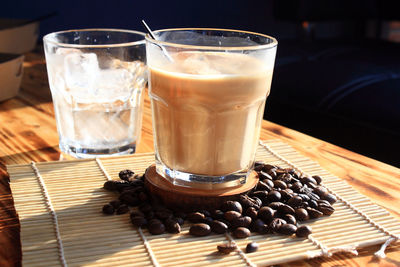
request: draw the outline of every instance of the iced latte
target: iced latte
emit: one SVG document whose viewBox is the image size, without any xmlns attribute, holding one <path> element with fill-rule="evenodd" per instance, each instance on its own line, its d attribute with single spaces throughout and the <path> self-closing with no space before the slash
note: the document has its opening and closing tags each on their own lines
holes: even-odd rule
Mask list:
<svg viewBox="0 0 400 267">
<path fill-rule="evenodd" d="M 253 165 L 260 132 L 260 127 L 264 111 L 265 102 L 269 93 L 272 76 L 273 64 L 264 64 L 263 60 L 248 54 L 238 53 L 229 53 L 218 51 L 192 51 L 175 52 L 168 55 L 170 60 L 158 61 L 154 58 L 149 60 L 150 95 L 152 106 L 157 169 L 161 174 L 175 182 L 181 179 L 187 181 L 216 183 L 235 180 L 243 180 L 251 169 Z M 151 53 L 147 55 L 151 59 Z"/>
</svg>

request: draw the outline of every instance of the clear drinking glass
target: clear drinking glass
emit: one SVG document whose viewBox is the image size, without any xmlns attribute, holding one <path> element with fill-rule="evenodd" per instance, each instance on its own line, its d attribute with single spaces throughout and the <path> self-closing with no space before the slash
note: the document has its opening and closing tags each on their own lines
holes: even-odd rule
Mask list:
<svg viewBox="0 0 400 267">
<path fill-rule="evenodd" d="M 277 46 L 277 42 L 274 38 L 261 34 L 235 30 L 215 29 L 186 29 L 170 29 L 155 31 L 156 40 L 146 36 L 147 63 L 149 70 L 149 86 L 152 109 L 157 172 L 175 184 L 194 187 L 212 187 L 234 186 L 245 182 L 247 175 L 253 170 L 255 156 L 266 99 L 269 94 Z"/>
<path fill-rule="evenodd" d="M 134 153 L 140 137 L 141 129 L 143 98 L 142 94 L 147 82 L 147 75 L 144 33 L 126 30 L 106 29 L 84 29 L 51 33 L 43 37 L 49 82 L 53 100 L 59 138 L 59 144 L 61 151 L 79 158 L 86 158 L 103 156 L 129 154 Z"/>
</svg>

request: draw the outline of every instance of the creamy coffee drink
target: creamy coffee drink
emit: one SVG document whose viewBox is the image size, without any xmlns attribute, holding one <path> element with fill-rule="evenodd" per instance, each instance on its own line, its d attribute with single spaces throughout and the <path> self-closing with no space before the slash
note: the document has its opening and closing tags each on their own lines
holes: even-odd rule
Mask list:
<svg viewBox="0 0 400 267">
<path fill-rule="evenodd" d="M 211 176 L 221 176 L 249 169 L 253 163 L 266 99 L 269 93 L 272 76 L 272 68 L 268 68 L 260 60 L 248 55 L 236 53 L 212 52 L 182 52 L 173 55 L 173 62 L 166 62 L 161 68 L 150 66 L 150 93 L 155 131 L 156 159 L 170 169 L 186 173 Z"/>
</svg>

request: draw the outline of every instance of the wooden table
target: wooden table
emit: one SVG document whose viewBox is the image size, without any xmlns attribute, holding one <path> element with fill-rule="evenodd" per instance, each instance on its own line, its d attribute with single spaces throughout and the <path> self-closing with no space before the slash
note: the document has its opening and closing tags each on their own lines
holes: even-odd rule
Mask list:
<svg viewBox="0 0 400 267">
<path fill-rule="evenodd" d="M 45 62 L 41 51 L 27 54 L 24 65 L 24 75 L 20 92 L 17 97 L 0 103 L 0 266 L 21 266 L 20 259 L 19 223 L 13 205 L 13 200 L 9 189 L 6 165 L 11 164 L 25 164 L 31 161 L 55 161 L 59 159 L 60 154 L 53 107 L 47 77 Z M 400 170 L 394 167 L 363 156 L 298 132 L 267 121 L 263 121 L 261 139 L 278 138 L 292 146 L 306 156 L 316 161 L 325 169 L 335 175 L 344 179 L 356 189 L 369 197 L 376 203 L 384 207 L 394 216 L 400 219 Z M 345 254 L 336 254 L 330 258 L 322 258 L 292 263 L 287 266 L 297 265 L 312 266 L 318 265 L 329 266 L 400 266 L 400 242 L 387 248 L 387 259 L 379 260 L 373 257 L 373 252 L 378 250 L 379 246 L 359 250 L 360 255 L 356 257 Z M 150 105 L 148 97 L 146 97 L 141 141 L 138 147 L 137 153 L 153 151 L 153 144 Z"/>
</svg>

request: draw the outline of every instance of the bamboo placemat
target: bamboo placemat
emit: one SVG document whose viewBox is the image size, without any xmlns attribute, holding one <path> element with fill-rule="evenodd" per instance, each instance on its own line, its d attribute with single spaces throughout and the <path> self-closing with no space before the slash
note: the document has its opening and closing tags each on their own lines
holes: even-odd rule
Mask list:
<svg viewBox="0 0 400 267">
<path fill-rule="evenodd" d="M 400 233 L 400 223 L 384 210 L 356 191 L 345 182 L 324 170 L 316 163 L 300 154 L 288 145 L 278 140 L 260 142 L 257 153 L 257 159 L 284 167 L 294 167 L 301 172 L 322 176 L 324 185 L 339 198 L 334 205 L 335 211 L 332 215 L 306 222 L 313 228 L 313 234 L 307 239 L 271 234 L 266 235 L 252 234 L 249 238 L 236 240 L 239 250 L 228 255 L 222 255 L 216 252 L 216 246 L 232 237 L 228 235 L 212 235 L 204 237 L 193 237 L 188 234 L 188 225 L 184 225 L 180 234 L 166 234 L 153 236 L 144 229 L 137 229 L 130 224 L 129 214 L 110 216 L 102 215 L 101 207 L 117 197 L 113 194 L 101 188 L 107 177 L 118 180 L 118 172 L 123 169 L 131 169 L 140 174 L 154 161 L 154 153 L 138 154 L 131 156 L 110 158 L 37 163 L 7 166 L 10 177 L 12 191 L 21 226 L 21 241 L 24 266 L 186 266 L 242 266 L 269 265 L 322 256 L 329 256 L 333 253 L 343 251 L 355 253 L 358 248 L 396 240 Z M 256 253 L 244 254 L 244 248 L 251 241 L 255 241 L 261 246 Z"/>
</svg>

